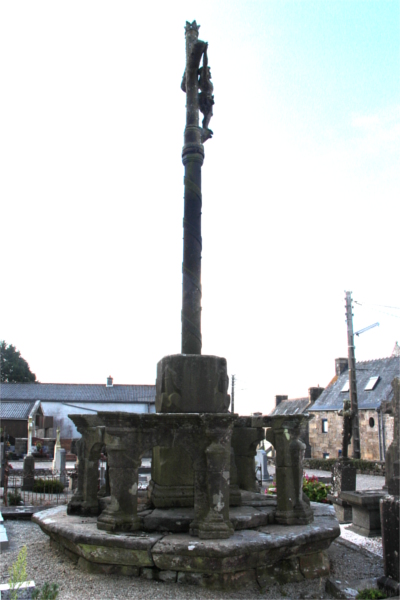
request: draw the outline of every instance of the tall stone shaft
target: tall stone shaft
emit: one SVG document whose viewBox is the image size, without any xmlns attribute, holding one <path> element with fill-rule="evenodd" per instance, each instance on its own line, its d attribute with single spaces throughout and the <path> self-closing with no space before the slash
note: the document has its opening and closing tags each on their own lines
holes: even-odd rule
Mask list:
<svg viewBox="0 0 400 600">
<path fill-rule="evenodd" d="M 186 39 L 186 67 L 181 86 L 186 93 L 186 123 L 182 156 L 182 161 L 185 168 L 184 183 L 183 256 L 182 270 L 183 274 L 182 305 L 182 343 L 181 350 L 182 354 L 201 354 L 202 341 L 201 332 L 201 254 L 202 250 L 201 223 L 202 198 L 201 191 L 201 169 L 204 157 L 204 147 L 202 143 L 203 130 L 199 125 L 199 68 L 201 59 L 207 48 L 207 43 L 198 40 L 199 27 L 195 21 L 191 23 L 187 22 L 185 31 Z"/>
</svg>

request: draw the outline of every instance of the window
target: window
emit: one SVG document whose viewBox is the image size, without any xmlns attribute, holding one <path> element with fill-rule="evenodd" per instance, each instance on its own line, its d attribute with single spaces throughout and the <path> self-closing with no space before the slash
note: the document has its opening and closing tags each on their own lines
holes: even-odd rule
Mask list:
<svg viewBox="0 0 400 600">
<path fill-rule="evenodd" d="M 369 421 L 369 425 L 372 429 L 374 427 L 375 423 L 374 418 L 372 417 L 370 417 Z"/>
<path fill-rule="evenodd" d="M 349 390 L 349 381 L 348 379 L 341 390 L 341 393 L 348 392 Z"/>
<path fill-rule="evenodd" d="M 322 433 L 328 433 L 328 420 L 326 419 L 322 419 Z"/>
<path fill-rule="evenodd" d="M 340 448 L 338 451 L 338 457 L 340 458 L 342 455 L 342 451 Z"/>
<path fill-rule="evenodd" d="M 376 386 L 380 379 L 380 376 L 373 376 L 375 377 L 370 377 L 370 378 L 367 384 L 364 389 L 366 391 L 372 391 Z"/>
<path fill-rule="evenodd" d="M 325 459 L 329 459 L 329 453 L 323 453 L 323 458 Z"/>
</svg>

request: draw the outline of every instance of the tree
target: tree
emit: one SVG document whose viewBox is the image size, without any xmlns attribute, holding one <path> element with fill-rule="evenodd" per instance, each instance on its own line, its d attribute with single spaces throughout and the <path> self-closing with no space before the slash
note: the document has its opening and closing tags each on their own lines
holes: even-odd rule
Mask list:
<svg viewBox="0 0 400 600">
<path fill-rule="evenodd" d="M 32 373 L 26 360 L 21 355 L 19 351 L 13 345 L 9 345 L 4 341 L 0 341 L 0 376 L 1 382 L 7 382 L 12 383 L 16 382 L 23 383 L 36 382 L 36 375 Z"/>
</svg>

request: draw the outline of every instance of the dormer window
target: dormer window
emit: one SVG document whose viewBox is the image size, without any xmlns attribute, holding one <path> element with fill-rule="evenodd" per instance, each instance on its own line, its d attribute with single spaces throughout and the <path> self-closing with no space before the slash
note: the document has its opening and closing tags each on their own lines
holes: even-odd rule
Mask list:
<svg viewBox="0 0 400 600">
<path fill-rule="evenodd" d="M 366 391 L 371 391 L 375 388 L 378 383 L 380 379 L 380 376 L 373 376 L 375 377 L 370 377 L 370 378 L 367 384 L 364 389 Z"/>
</svg>

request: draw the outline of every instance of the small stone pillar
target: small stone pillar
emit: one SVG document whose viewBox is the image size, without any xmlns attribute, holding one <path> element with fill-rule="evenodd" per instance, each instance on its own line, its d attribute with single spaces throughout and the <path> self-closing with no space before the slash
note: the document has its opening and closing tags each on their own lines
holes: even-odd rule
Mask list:
<svg viewBox="0 0 400 600">
<path fill-rule="evenodd" d="M 303 462 L 306 445 L 299 439 L 301 427 L 304 421 L 310 418 L 308 415 L 272 416 L 272 428 L 267 429 L 266 438 L 275 447 L 276 453 L 277 512 L 276 513 L 276 522 L 288 525 L 308 524 L 313 521 L 313 511 L 303 498 Z"/>
<path fill-rule="evenodd" d="M 98 498 L 98 462 L 104 442 L 104 435 L 105 429 L 102 421 L 97 414 L 77 414 L 69 416 L 82 436 L 80 440 L 73 440 L 74 451 L 78 457 L 77 474 L 77 487 L 76 491 L 68 505 L 67 514 L 98 515 L 100 510 Z"/>
<path fill-rule="evenodd" d="M 35 460 L 32 455 L 28 455 L 24 458 L 23 465 L 23 480 L 22 491 L 32 491 L 34 484 Z"/>
<path fill-rule="evenodd" d="M 264 439 L 265 435 L 262 427 L 258 427 L 244 426 L 252 424 L 248 418 L 249 423 L 245 422 L 243 418 L 239 418 L 233 430 L 232 439 L 232 445 L 234 452 L 237 471 L 237 479 L 240 490 L 241 489 L 255 493 L 259 493 L 259 487 L 257 483 L 255 469 L 255 459 L 258 444 Z"/>
</svg>

